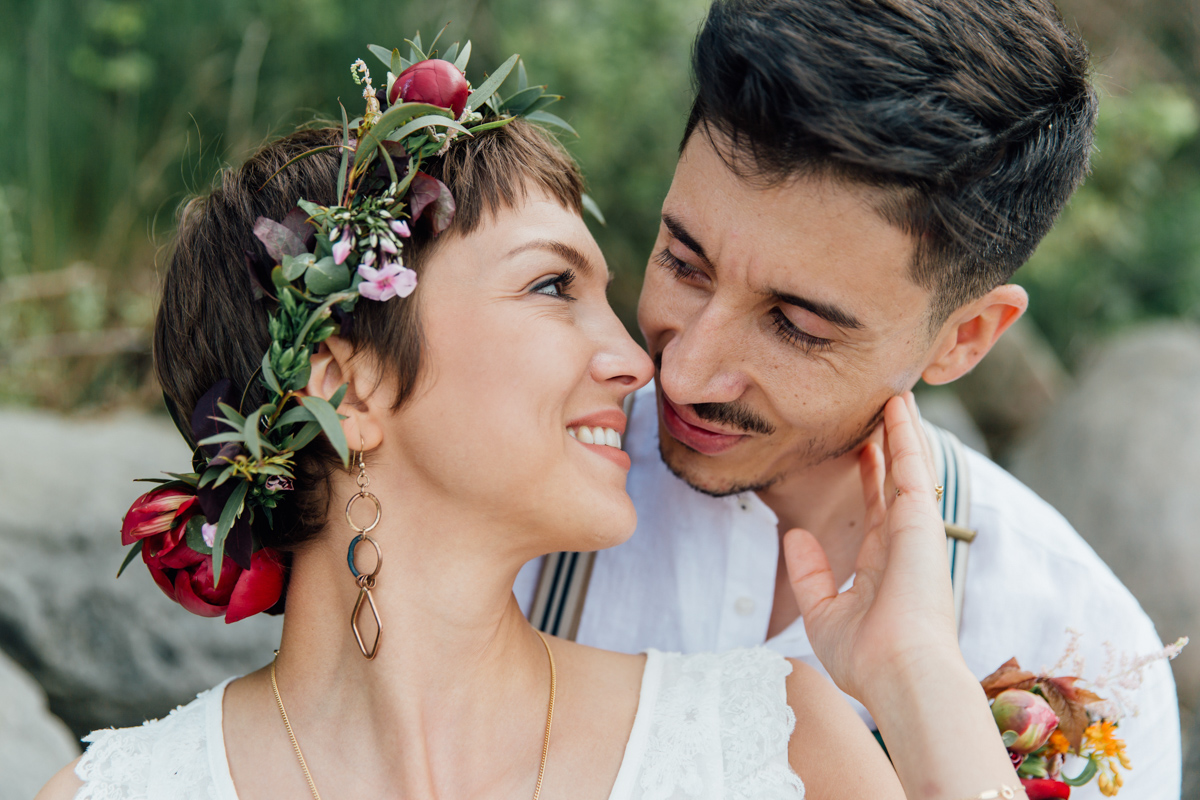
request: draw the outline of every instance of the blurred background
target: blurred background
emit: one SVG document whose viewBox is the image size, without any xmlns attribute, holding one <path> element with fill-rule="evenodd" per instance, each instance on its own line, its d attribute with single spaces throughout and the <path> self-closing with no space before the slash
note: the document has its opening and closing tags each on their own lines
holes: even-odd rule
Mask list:
<svg viewBox="0 0 1200 800">
<path fill-rule="evenodd" d="M 609 296 L 631 331 L 641 281 L 689 101 L 688 52 L 707 0 L 470 0 L 401 4 L 379 0 L 0 0 L 0 442 L 0 800 L 28 796 L 76 751 L 72 735 L 158 715 L 233 672 L 258 665 L 276 620 L 250 620 L 228 629 L 164 604 L 142 569 L 113 582 L 120 555 L 114 531 L 138 488 L 128 480 L 187 460 L 183 444 L 166 420 L 150 367 L 149 335 L 163 254 L 181 200 L 207 189 L 219 167 L 238 163 L 259 143 L 357 98 L 347 66 L 360 55 L 381 75 L 364 44 L 396 45 L 418 28 L 427 40 L 449 21 L 445 43 L 471 32 L 473 77 L 519 51 L 532 77 L 568 97 L 556 108 L 582 135 L 564 142 L 581 163 L 608 225 L 592 227 L 617 276 Z M 1001 462 L 1062 510 L 1140 599 L 1166 640 L 1200 632 L 1200 189 L 1200 11 L 1193 0 L 1060 0 L 1060 9 L 1091 44 L 1102 101 L 1093 174 L 1017 280 L 1030 290 L 1031 312 L 974 373 L 952 387 L 922 392 L 925 412 Z M 1189 760 L 1185 797 L 1200 797 L 1200 748 L 1191 745 L 1200 695 L 1200 654 L 1195 646 L 1175 662 Z"/>
</svg>

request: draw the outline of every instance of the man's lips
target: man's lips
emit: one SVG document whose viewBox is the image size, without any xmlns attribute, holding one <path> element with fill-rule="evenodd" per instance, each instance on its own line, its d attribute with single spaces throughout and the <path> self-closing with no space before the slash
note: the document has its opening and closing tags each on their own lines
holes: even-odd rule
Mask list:
<svg viewBox="0 0 1200 800">
<path fill-rule="evenodd" d="M 664 393 L 660 393 L 662 405 L 662 420 L 670 435 L 684 445 L 704 455 L 716 455 L 730 449 L 745 438 L 745 434 L 728 434 L 705 426 L 690 409 L 680 410 L 670 402 Z M 684 419 L 685 413 L 691 420 Z"/>
</svg>

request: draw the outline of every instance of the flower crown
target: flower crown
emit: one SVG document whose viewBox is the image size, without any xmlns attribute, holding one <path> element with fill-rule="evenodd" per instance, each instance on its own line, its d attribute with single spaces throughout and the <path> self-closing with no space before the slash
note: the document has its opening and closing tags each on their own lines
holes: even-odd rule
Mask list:
<svg viewBox="0 0 1200 800">
<path fill-rule="evenodd" d="M 329 400 L 301 393 L 310 377 L 310 357 L 320 343 L 347 324 L 360 298 L 378 302 L 407 297 L 416 288 L 417 274 L 404 263 L 404 243 L 413 224 L 425 217 L 435 236 L 452 224 L 456 204 L 447 186 L 420 170 L 423 160 L 446 153 L 454 139 L 501 127 L 518 117 L 574 132 L 566 122 L 544 109 L 562 98 L 529 85 L 523 63 L 513 54 L 476 88 L 464 77 L 472 46 L 453 43 L 439 59 L 435 39 L 426 52 L 418 35 L 408 42 L 409 55 L 370 44 L 369 48 L 388 68 L 386 88 L 376 89 L 367 65 L 359 58 L 350 68 L 367 104 L 362 116 L 350 121 L 343 106 L 341 143 L 308 150 L 283 166 L 320 152 L 340 151 L 335 206 L 323 206 L 304 199 L 281 222 L 259 216 L 253 228 L 268 257 L 247 255 L 247 266 L 256 298 L 274 303 L 267 322 L 272 343 L 262 357 L 259 378 L 267 393 L 267 402 L 245 414 L 228 378 L 220 380 L 200 399 L 187 426 L 183 425 L 170 399 L 166 403 L 178 428 L 194 449 L 193 472 L 145 481 L 161 484 L 135 501 L 122 522 L 122 544 L 132 545 L 117 576 L 139 553 L 162 591 L 192 612 L 233 621 L 278 607 L 286 580 L 282 557 L 263 545 L 254 527 L 271 524 L 282 495 L 292 489 L 296 453 L 323 433 L 348 469 L 351 454 L 336 410 L 347 390 L 344 384 Z M 498 91 L 516 67 L 516 92 L 503 99 Z"/>
</svg>

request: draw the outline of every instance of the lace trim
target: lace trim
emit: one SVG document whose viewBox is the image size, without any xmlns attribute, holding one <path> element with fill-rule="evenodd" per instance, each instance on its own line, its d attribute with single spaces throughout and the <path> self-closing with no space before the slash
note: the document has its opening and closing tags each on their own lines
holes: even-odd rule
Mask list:
<svg viewBox="0 0 1200 800">
<path fill-rule="evenodd" d="M 652 728 L 639 781 L 639 800 L 682 800 L 686 798 L 724 797 L 734 800 L 803 800 L 805 787 L 790 767 L 786 751 L 796 719 L 787 703 L 785 679 L 792 667 L 780 656 L 764 648 L 735 650 L 720 654 L 664 655 L 662 688 L 655 707 Z"/>
<path fill-rule="evenodd" d="M 92 731 L 83 741 L 90 744 L 75 768 L 75 774 L 84 783 L 74 800 L 145 800 L 163 798 L 174 800 L 215 800 L 215 792 L 207 755 L 205 703 L 215 689 L 200 694 L 192 703 L 176 708 L 165 718 L 146 722 L 140 727 Z"/>
</svg>

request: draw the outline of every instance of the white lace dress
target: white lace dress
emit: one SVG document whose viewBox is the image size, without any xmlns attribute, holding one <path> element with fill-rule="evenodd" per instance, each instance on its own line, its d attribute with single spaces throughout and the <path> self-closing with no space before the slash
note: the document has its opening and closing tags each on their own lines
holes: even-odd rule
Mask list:
<svg viewBox="0 0 1200 800">
<path fill-rule="evenodd" d="M 648 651 L 637 713 L 609 800 L 803 800 L 804 785 L 788 764 L 787 749 L 795 718 L 786 701 L 785 679 L 792 667 L 780 656 L 762 647 L 716 654 L 680 655 Z M 222 700 L 226 681 L 160 720 L 148 722 L 141 727 L 95 731 L 84 740 L 90 743 L 75 772 L 84 783 L 75 800 L 237 800 L 225 753 L 222 731 Z"/>
</svg>

